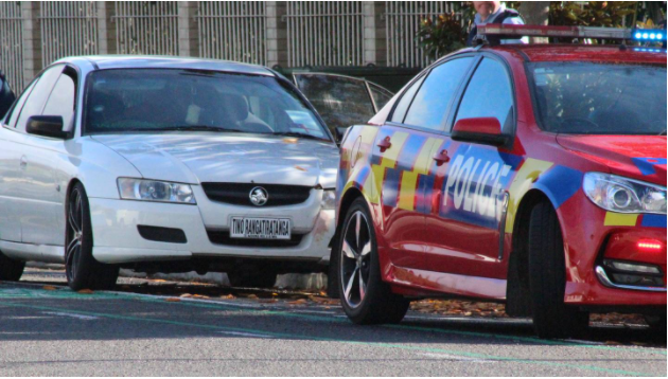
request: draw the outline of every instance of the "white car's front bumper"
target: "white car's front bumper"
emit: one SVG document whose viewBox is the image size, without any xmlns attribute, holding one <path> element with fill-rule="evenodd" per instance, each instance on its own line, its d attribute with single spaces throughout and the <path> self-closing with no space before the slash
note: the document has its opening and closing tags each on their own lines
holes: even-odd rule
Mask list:
<svg viewBox="0 0 668 379">
<path fill-rule="evenodd" d="M 109 264 L 116 264 L 136 262 L 152 262 L 185 259 L 193 257 L 221 257 L 278 258 L 290 260 L 329 261 L 329 245 L 335 230 L 335 218 L 333 210 L 322 210 L 320 205 L 321 191 L 315 191 L 304 204 L 289 206 L 260 208 L 234 205 L 211 202 L 198 187 L 196 193 L 198 205 L 188 205 L 93 198 L 89 199 L 94 241 L 93 255 L 98 261 Z M 291 218 L 293 227 L 292 232 L 303 235 L 298 245 L 291 247 L 271 247 L 270 243 L 260 247 L 249 247 L 212 243 L 208 232 L 229 233 L 230 216 L 259 217 L 272 217 Z M 141 236 L 138 230 L 139 225 L 164 228 L 181 229 L 185 234 L 187 242 L 183 243 L 159 242 L 148 240 Z"/>
</svg>

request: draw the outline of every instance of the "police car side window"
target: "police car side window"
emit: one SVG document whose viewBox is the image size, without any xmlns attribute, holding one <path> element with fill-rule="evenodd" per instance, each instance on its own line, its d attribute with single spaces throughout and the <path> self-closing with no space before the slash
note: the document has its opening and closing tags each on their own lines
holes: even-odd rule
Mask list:
<svg viewBox="0 0 668 379">
<path fill-rule="evenodd" d="M 436 131 L 442 130 L 446 113 L 453 98 L 464 76 L 468 71 L 470 65 L 473 57 L 465 57 L 448 61 L 436 67 L 431 71 L 416 95 L 414 100 L 411 104 L 404 121 L 404 124 L 416 126 Z"/>
<path fill-rule="evenodd" d="M 455 122 L 461 119 L 487 117 L 494 117 L 498 119 L 504 131 L 508 131 L 512 130 L 513 122 L 513 96 L 511 83 L 503 64 L 497 61 L 489 58 L 484 58 L 476 70 L 470 82 L 467 87 L 459 107 Z"/>
<path fill-rule="evenodd" d="M 424 75 L 416 81 L 406 90 L 397 104 L 393 112 L 392 116 L 391 121 L 397 123 L 402 123 L 404 119 L 409 106 L 411 103 L 416 93 L 420 87 L 426 75 Z"/>
</svg>

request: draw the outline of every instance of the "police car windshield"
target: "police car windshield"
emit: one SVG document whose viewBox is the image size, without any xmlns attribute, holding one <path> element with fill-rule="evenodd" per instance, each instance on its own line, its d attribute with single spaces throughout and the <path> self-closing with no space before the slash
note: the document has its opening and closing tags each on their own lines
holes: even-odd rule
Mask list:
<svg viewBox="0 0 668 379">
<path fill-rule="evenodd" d="M 666 66 L 661 66 L 568 62 L 529 63 L 529 72 L 533 79 L 536 113 L 540 126 L 547 131 L 572 134 L 656 135 L 664 133 L 667 124 L 666 81 Z"/>
</svg>

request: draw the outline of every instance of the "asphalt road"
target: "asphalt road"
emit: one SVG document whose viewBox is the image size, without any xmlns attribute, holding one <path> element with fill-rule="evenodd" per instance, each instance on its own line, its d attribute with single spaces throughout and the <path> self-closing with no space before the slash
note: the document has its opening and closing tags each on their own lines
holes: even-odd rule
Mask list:
<svg viewBox="0 0 668 379">
<path fill-rule="evenodd" d="M 424 315 L 411 311 L 402 325 L 362 327 L 351 324 L 336 304 L 299 301 L 299 294 L 270 293 L 274 298 L 262 300 L 263 291 L 245 290 L 245 297 L 225 295 L 230 291 L 214 287 L 124 278 L 116 292 L 75 293 L 65 288 L 63 273 L 30 269 L 21 283 L 0 282 L 0 376 L 266 376 L 594 376 L 667 376 L 666 336 L 655 336 L 645 327 L 617 327 L 599 324 L 593 325 L 587 340 L 541 341 L 532 336 L 530 321 L 521 319 L 489 319 Z M 208 294 L 190 296 L 184 292 Z"/>
</svg>

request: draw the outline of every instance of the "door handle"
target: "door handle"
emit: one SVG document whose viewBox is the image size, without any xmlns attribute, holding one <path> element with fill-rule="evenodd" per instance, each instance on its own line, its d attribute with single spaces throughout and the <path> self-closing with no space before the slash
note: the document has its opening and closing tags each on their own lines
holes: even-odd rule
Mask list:
<svg viewBox="0 0 668 379">
<path fill-rule="evenodd" d="M 20 167 L 22 168 L 26 168 L 28 164 L 27 158 L 24 156 L 22 156 L 20 160 Z"/>
<path fill-rule="evenodd" d="M 450 161 L 447 150 L 444 149 L 433 157 L 433 160 L 436 161 L 437 166 L 440 166 Z"/>
<path fill-rule="evenodd" d="M 380 149 L 380 152 L 386 152 L 384 151 L 391 147 L 391 141 L 389 136 L 387 136 L 387 137 L 378 143 L 377 145 Z"/>
</svg>

